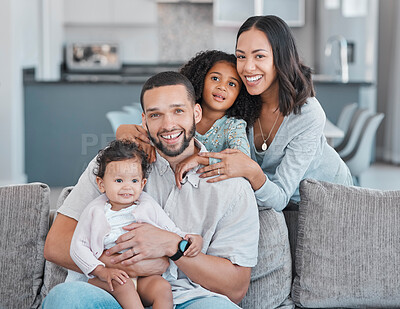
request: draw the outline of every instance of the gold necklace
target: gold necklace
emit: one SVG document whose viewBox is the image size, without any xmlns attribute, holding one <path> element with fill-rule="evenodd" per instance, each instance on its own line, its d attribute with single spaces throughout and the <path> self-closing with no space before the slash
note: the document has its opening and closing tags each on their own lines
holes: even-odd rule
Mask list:
<svg viewBox="0 0 400 309">
<path fill-rule="evenodd" d="M 270 137 L 275 126 L 279 117 L 279 111 L 277 115 L 277 116 L 273 125 L 266 139 L 264 139 L 263 131 L 260 120 L 258 117 L 258 121 L 262 137 L 263 141 L 263 143 L 261 147 L 262 150 L 265 151 L 268 149 L 268 146 L 266 142 Z"/>
</svg>

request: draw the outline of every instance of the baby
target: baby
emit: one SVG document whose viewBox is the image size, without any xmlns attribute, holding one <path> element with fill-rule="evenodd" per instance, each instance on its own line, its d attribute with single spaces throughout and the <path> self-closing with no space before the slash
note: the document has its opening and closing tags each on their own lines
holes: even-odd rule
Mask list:
<svg viewBox="0 0 400 309">
<path fill-rule="evenodd" d="M 173 301 L 171 287 L 166 279 L 158 275 L 138 278 L 136 291 L 135 281 L 130 279 L 126 272 L 119 269 L 108 267 L 98 259 L 104 250 L 112 247 L 119 236 L 126 232 L 123 227 L 135 222 L 145 222 L 176 233 L 187 240 L 186 246 L 183 250 L 186 257 L 196 256 L 201 250 L 203 242 L 201 235 L 183 233 L 166 214 L 158 203 L 143 190 L 147 181 L 146 177 L 149 166 L 146 155 L 134 142 L 115 140 L 106 149 L 100 150 L 97 158 L 98 168 L 96 172 L 96 179 L 99 189 L 103 194 L 91 202 L 82 213 L 72 239 L 70 251 L 71 257 L 84 274 L 89 283 L 106 290 L 113 295 L 124 309 L 131 308 L 143 308 L 143 305 L 158 308 L 173 308 Z M 164 276 L 174 277 L 170 268 L 176 267 L 173 263 Z"/>
</svg>

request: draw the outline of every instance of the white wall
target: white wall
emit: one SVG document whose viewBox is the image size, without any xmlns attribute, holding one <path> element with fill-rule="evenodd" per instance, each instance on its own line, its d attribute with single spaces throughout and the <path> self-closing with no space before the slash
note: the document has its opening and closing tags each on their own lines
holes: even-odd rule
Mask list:
<svg viewBox="0 0 400 309">
<path fill-rule="evenodd" d="M 24 173 L 24 133 L 23 100 L 22 68 L 35 66 L 38 62 L 39 55 L 38 34 L 39 29 L 38 0 L 2 0 L 0 3 L 0 45 L 1 54 L 0 61 L 0 143 L 1 147 L 0 156 L 0 185 L 20 183 L 26 182 L 26 176 Z"/>
<path fill-rule="evenodd" d="M 377 111 L 385 113 L 387 112 L 387 105 L 394 102 L 388 102 L 388 95 L 389 75 L 391 64 L 392 66 L 391 59 L 393 59 L 393 53 L 399 53 L 395 49 L 393 42 L 395 20 L 397 16 L 395 8 L 397 0 L 387 0 L 379 2 L 379 38 L 378 45 L 383 48 L 379 48 L 378 61 L 378 85 L 377 90 L 378 94 Z M 384 159 L 384 136 L 386 132 L 385 119 L 379 128 L 377 134 L 377 159 Z"/>
<path fill-rule="evenodd" d="M 38 9 L 39 22 L 37 23 L 38 27 L 39 56 L 36 68 L 36 77 L 41 80 L 59 80 L 60 76 L 60 66 L 63 60 L 62 48 L 64 40 L 63 16 L 64 0 L 36 0 Z"/>
<path fill-rule="evenodd" d="M 315 49 L 315 45 L 316 11 L 316 2 L 321 0 L 305 0 L 305 22 L 304 26 L 300 27 L 292 27 L 293 36 L 294 35 L 300 58 L 305 64 L 315 70 L 315 59 L 314 55 Z"/>
</svg>

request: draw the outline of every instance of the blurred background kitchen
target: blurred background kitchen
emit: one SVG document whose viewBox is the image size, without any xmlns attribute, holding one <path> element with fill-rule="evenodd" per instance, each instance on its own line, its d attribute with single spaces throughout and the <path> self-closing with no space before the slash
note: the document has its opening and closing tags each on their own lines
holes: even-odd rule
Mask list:
<svg viewBox="0 0 400 309">
<path fill-rule="evenodd" d="M 348 144 L 342 156 L 360 163 L 359 152 L 365 153 L 370 163 L 357 176 L 361 186 L 383 189 L 400 189 L 400 61 L 397 55 L 400 47 L 400 3 L 395 0 L 168 0 L 1 0 L 0 8 L 0 185 L 40 181 L 48 184 L 56 191 L 61 187 L 75 184 L 80 174 L 97 151 L 114 138 L 113 127 L 106 114 L 112 111 L 126 111 L 138 102 L 141 87 L 147 78 L 157 72 L 167 70 L 178 70 L 182 64 L 201 50 L 216 49 L 234 53 L 236 30 L 249 15 L 275 14 L 281 17 L 291 26 L 303 61 L 314 69 L 314 80 L 318 98 L 335 130 L 339 128 L 341 139 L 330 139 L 330 143 L 342 150 L 347 139 Z M 381 113 L 385 116 L 370 130 L 366 124 L 372 115 Z M 368 111 L 362 124 L 356 122 L 355 114 Z M 368 148 L 359 145 L 371 135 Z"/>
</svg>

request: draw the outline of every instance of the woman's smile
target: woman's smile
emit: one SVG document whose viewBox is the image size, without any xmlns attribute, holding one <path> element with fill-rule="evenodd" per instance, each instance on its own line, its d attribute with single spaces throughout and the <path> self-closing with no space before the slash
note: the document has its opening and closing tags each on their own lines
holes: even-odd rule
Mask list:
<svg viewBox="0 0 400 309">
<path fill-rule="evenodd" d="M 254 28 L 251 29 L 242 33 L 238 38 L 236 51 L 237 63 L 237 70 L 248 91 L 252 95 L 260 95 L 269 89 L 276 79 L 277 74 L 275 66 L 272 48 L 268 39 L 264 32 Z"/>
</svg>

